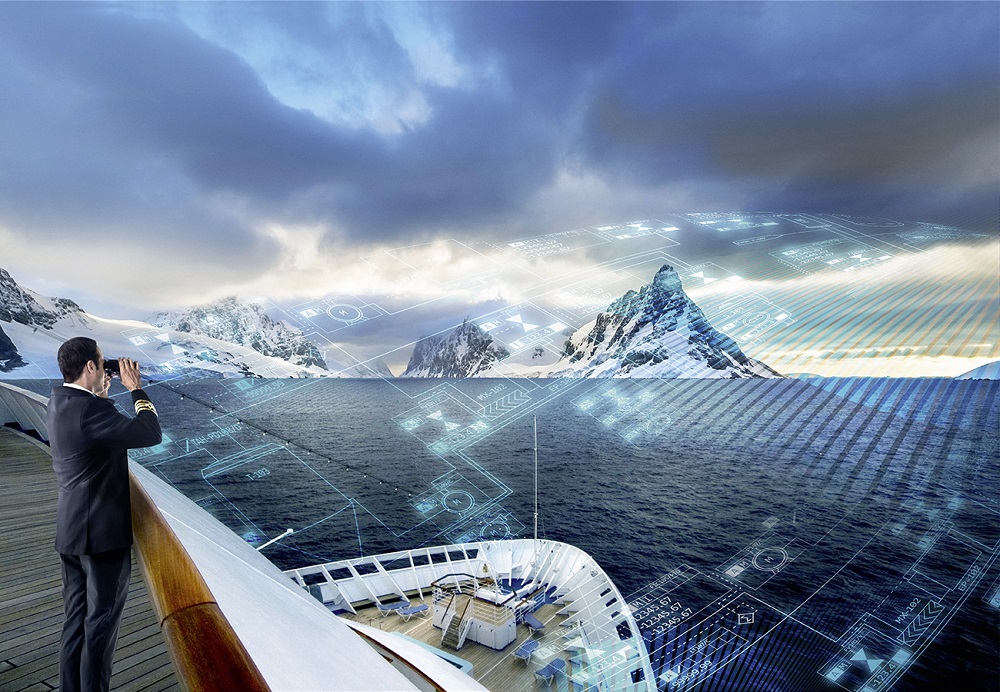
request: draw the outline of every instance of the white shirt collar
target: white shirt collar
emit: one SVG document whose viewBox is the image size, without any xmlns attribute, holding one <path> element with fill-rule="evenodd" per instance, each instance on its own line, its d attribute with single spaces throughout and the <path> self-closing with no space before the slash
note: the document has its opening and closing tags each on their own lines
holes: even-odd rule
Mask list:
<svg viewBox="0 0 1000 692">
<path fill-rule="evenodd" d="M 64 387 L 74 388 L 88 393 L 94 396 L 94 393 L 87 389 L 77 384 L 73 383 L 63 383 Z"/>
</svg>

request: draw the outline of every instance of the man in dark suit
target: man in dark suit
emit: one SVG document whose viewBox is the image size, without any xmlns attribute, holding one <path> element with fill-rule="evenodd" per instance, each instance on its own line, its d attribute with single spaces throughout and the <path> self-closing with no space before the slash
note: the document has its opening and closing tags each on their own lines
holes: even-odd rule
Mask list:
<svg viewBox="0 0 1000 692">
<path fill-rule="evenodd" d="M 156 410 L 142 389 L 138 363 L 127 359 L 119 360 L 121 382 L 131 392 L 136 415 L 133 419 L 121 414 L 108 398 L 111 377 L 106 371 L 103 355 L 95 340 L 80 336 L 66 341 L 58 351 L 58 362 L 65 384 L 53 388 L 46 413 L 54 469 L 59 485 L 56 539 L 56 549 L 61 555 L 65 619 L 60 644 L 60 689 L 64 692 L 109 690 L 114 651 L 130 578 L 132 532 L 127 449 L 154 446 L 162 441 Z"/>
</svg>

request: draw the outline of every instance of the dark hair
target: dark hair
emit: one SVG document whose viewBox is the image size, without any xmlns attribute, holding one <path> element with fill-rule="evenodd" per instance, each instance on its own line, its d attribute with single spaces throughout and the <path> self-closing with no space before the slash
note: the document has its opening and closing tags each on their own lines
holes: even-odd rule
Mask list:
<svg viewBox="0 0 1000 692">
<path fill-rule="evenodd" d="M 87 362 L 94 361 L 96 366 L 98 359 L 98 345 L 95 340 L 87 337 L 74 337 L 62 344 L 59 349 L 57 354 L 59 368 L 65 382 L 75 382 L 82 374 Z"/>
</svg>

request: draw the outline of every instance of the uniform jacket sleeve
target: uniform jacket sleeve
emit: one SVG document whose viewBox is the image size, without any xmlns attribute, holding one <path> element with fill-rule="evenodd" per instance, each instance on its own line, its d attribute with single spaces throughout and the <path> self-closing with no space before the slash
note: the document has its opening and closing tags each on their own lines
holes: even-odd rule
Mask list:
<svg viewBox="0 0 1000 692">
<path fill-rule="evenodd" d="M 133 405 L 137 414 L 132 419 L 121 414 L 110 400 L 96 397 L 91 400 L 82 418 L 83 433 L 92 440 L 116 447 L 127 449 L 155 446 L 161 442 L 162 438 L 158 416 L 147 395 L 140 388 L 132 392 Z"/>
</svg>

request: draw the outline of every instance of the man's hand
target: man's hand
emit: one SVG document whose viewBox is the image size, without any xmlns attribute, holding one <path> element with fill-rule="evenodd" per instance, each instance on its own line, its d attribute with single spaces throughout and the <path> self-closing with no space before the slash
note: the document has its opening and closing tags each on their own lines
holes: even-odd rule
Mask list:
<svg viewBox="0 0 1000 692">
<path fill-rule="evenodd" d="M 120 376 L 122 383 L 130 392 L 141 388 L 141 380 L 138 362 L 127 358 L 119 358 Z"/>
<path fill-rule="evenodd" d="M 97 392 L 97 396 L 104 398 L 108 398 L 112 378 L 110 374 L 105 373 L 101 389 L 101 391 Z"/>
</svg>

